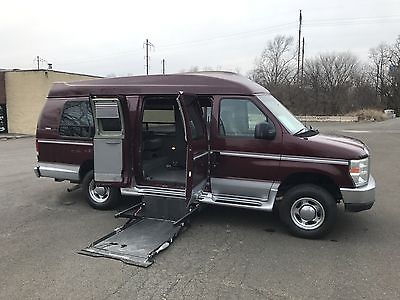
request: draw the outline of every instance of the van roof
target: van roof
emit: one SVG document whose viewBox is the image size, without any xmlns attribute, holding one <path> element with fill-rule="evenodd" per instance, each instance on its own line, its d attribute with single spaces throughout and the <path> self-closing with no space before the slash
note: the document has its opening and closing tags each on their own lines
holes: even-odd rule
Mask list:
<svg viewBox="0 0 400 300">
<path fill-rule="evenodd" d="M 114 95 L 133 95 L 150 94 L 154 95 L 167 94 L 176 94 L 180 91 L 202 95 L 250 95 L 260 93 L 270 93 L 265 88 L 243 76 L 229 72 L 220 72 L 209 71 L 205 72 L 183 73 L 180 74 L 162 75 L 135 76 L 127 77 L 98 79 L 74 82 L 63 82 L 55 83 L 50 90 L 48 98 L 71 97 L 86 96 L 93 95 L 101 96 Z"/>
</svg>

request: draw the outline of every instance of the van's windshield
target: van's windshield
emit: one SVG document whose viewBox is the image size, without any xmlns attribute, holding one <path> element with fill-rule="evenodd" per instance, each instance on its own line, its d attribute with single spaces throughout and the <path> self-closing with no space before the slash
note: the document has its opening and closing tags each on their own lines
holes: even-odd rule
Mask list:
<svg viewBox="0 0 400 300">
<path fill-rule="evenodd" d="M 307 129 L 291 112 L 276 99 L 271 95 L 267 94 L 256 95 L 271 112 L 291 134 L 297 134 L 303 131 L 306 131 Z"/>
</svg>

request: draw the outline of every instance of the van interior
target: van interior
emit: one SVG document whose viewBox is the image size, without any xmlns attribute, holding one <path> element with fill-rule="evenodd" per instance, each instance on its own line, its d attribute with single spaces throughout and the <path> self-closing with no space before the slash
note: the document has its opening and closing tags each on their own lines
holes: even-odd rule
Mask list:
<svg viewBox="0 0 400 300">
<path fill-rule="evenodd" d="M 186 144 L 184 134 L 184 127 L 182 118 L 175 95 L 169 96 L 149 96 L 144 99 L 142 121 L 142 131 L 141 135 L 142 143 L 141 160 L 143 180 L 145 184 L 161 184 L 173 187 L 185 187 L 186 181 Z M 207 96 L 202 96 L 197 99 L 201 107 L 204 121 L 207 125 L 207 132 L 209 135 L 209 128 L 211 113 L 212 98 Z"/>
<path fill-rule="evenodd" d="M 142 122 L 142 165 L 142 170 L 143 178 L 146 183 L 152 182 L 166 184 L 173 186 L 184 187 L 186 180 L 185 176 L 186 164 L 186 144 L 184 136 L 183 120 L 175 96 L 168 97 L 164 96 L 152 96 L 144 98 L 144 104 Z"/>
</svg>

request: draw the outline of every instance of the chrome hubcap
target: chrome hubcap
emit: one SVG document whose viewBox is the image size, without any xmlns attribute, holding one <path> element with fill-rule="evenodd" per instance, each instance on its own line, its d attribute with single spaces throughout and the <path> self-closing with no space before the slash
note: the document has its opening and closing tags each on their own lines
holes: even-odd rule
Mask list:
<svg viewBox="0 0 400 300">
<path fill-rule="evenodd" d="M 323 207 L 319 201 L 315 199 L 307 197 L 305 197 L 296 200 L 293 204 L 290 212 L 292 221 L 299 227 L 305 230 L 312 230 L 316 229 L 322 225 L 325 219 L 325 212 Z"/>
<path fill-rule="evenodd" d="M 108 187 L 97 186 L 94 181 L 95 180 L 92 180 L 89 185 L 89 193 L 93 201 L 98 202 L 96 203 L 101 203 L 106 202 L 110 194 L 110 188 Z"/>
</svg>

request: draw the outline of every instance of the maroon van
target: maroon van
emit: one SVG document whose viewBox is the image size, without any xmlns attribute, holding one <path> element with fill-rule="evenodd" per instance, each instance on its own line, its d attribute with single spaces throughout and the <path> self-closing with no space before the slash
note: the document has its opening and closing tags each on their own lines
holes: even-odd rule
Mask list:
<svg viewBox="0 0 400 300">
<path fill-rule="evenodd" d="M 53 84 L 37 125 L 37 144 L 38 162 L 35 172 L 38 177 L 50 177 L 58 181 L 67 180 L 81 185 L 86 193 L 89 204 L 95 208 L 104 209 L 114 207 L 122 195 L 158 197 L 158 206 L 169 207 L 183 215 L 194 205 L 201 203 L 253 209 L 271 212 L 275 209 L 293 234 L 310 238 L 320 237 L 333 227 L 336 218 L 337 204 L 343 201 L 346 210 L 355 212 L 371 208 L 375 199 L 375 182 L 370 173 L 370 158 L 368 148 L 361 142 L 352 138 L 324 135 L 313 129 L 306 127 L 263 87 L 237 74 L 222 72 L 201 72 L 195 73 L 127 77 Z"/>
</svg>

